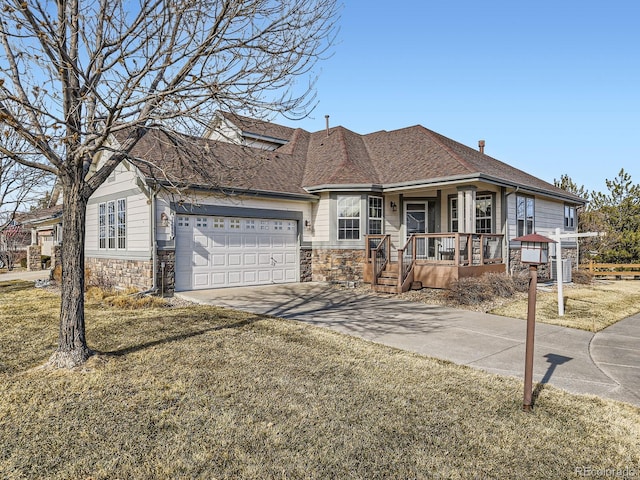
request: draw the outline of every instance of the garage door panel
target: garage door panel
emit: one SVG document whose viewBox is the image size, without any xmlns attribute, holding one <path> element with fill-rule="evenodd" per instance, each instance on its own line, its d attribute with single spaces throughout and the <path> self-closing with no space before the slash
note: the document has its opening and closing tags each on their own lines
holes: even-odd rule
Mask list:
<svg viewBox="0 0 640 480">
<path fill-rule="evenodd" d="M 205 255 L 194 252 L 192 260 L 192 265 L 195 267 L 208 266 L 208 254 L 205 254 Z"/>
<path fill-rule="evenodd" d="M 242 265 L 242 254 L 237 253 L 235 254 L 228 254 L 227 259 L 227 265 L 230 266 L 238 266 Z"/>
<path fill-rule="evenodd" d="M 211 265 L 214 267 L 218 267 L 225 266 L 226 264 L 226 255 L 222 254 L 212 254 L 211 257 Z"/>
<path fill-rule="evenodd" d="M 229 285 L 237 286 L 242 284 L 242 272 L 240 271 L 229 271 L 228 274 L 228 281 Z"/>
<path fill-rule="evenodd" d="M 257 255 L 258 254 L 252 253 L 245 253 L 243 256 L 243 264 L 248 267 L 252 266 L 256 266 L 258 264 Z"/>
<path fill-rule="evenodd" d="M 214 235 L 211 237 L 212 243 L 212 247 L 215 248 L 225 248 L 226 246 L 226 237 L 225 235 L 221 235 L 217 234 L 219 235 Z"/>
<path fill-rule="evenodd" d="M 228 247 L 231 248 L 238 248 L 242 247 L 242 237 L 239 235 L 229 235 L 228 238 Z"/>
<path fill-rule="evenodd" d="M 261 283 L 270 283 L 271 277 L 271 270 L 259 270 L 257 271 L 258 275 L 258 281 Z"/>
<path fill-rule="evenodd" d="M 194 277 L 194 288 L 202 287 L 206 287 L 209 283 L 209 275 L 206 271 L 205 273 L 198 273 L 194 274 L 193 279 Z"/>
<path fill-rule="evenodd" d="M 198 217 L 200 222 L 198 227 L 196 217 L 190 216 L 186 221 L 178 219 L 176 234 L 176 290 L 183 290 L 291 282 L 299 281 L 299 260 L 297 223 L 292 221 L 213 217 Z"/>
<path fill-rule="evenodd" d="M 271 254 L 269 253 L 258 253 L 258 265 L 271 265 Z"/>
<path fill-rule="evenodd" d="M 243 271 L 243 283 L 248 284 L 255 284 L 257 281 L 257 272 L 254 270 L 247 270 Z"/>
</svg>

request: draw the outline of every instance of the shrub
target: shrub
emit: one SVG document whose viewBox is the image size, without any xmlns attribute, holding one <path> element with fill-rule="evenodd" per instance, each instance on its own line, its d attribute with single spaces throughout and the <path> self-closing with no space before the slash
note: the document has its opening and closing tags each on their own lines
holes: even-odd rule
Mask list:
<svg viewBox="0 0 640 480">
<path fill-rule="evenodd" d="M 505 297 L 511 297 L 515 293 L 516 289 L 515 283 L 513 279 L 506 274 L 502 273 L 488 273 L 482 277 L 488 284 L 492 291 L 496 296 Z"/>
<path fill-rule="evenodd" d="M 488 282 L 483 278 L 476 278 L 471 277 L 467 278 L 462 278 L 451 283 L 447 292 L 446 295 L 449 300 L 461 305 L 473 305 L 478 304 L 493 298 L 494 294 Z"/>
<path fill-rule="evenodd" d="M 62 279 L 62 267 L 59 263 L 58 265 L 56 265 L 52 271 L 51 275 L 51 279 L 56 283 L 60 283 Z"/>
<path fill-rule="evenodd" d="M 91 301 L 118 308 L 130 310 L 145 308 L 150 308 L 166 306 L 166 301 L 160 298 L 146 295 L 141 295 L 136 288 L 130 287 L 125 290 L 105 289 L 99 287 L 93 286 L 86 291 L 85 298 Z"/>
<path fill-rule="evenodd" d="M 512 279 L 514 286 L 516 292 L 528 292 L 530 279 L 530 276 L 527 271 L 523 271 L 513 274 L 510 278 Z"/>
<path fill-rule="evenodd" d="M 572 271 L 572 281 L 577 284 L 583 284 L 587 285 L 592 283 L 593 279 L 593 275 L 588 271 L 576 269 Z"/>
</svg>

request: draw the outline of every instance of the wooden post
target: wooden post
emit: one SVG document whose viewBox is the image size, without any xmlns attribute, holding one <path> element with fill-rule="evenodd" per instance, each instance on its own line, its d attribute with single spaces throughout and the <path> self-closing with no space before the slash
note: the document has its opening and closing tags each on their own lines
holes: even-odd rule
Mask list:
<svg viewBox="0 0 640 480">
<path fill-rule="evenodd" d="M 534 348 L 535 326 L 536 304 L 537 274 L 537 265 L 530 263 L 530 278 L 528 296 L 528 305 L 527 326 L 525 350 L 525 363 L 524 390 L 523 411 L 528 412 L 532 411 L 532 395 Z"/>
</svg>

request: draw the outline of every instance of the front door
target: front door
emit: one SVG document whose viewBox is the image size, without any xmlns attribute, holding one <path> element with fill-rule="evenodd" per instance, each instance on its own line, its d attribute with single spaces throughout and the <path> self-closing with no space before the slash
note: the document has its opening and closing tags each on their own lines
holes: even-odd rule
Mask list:
<svg viewBox="0 0 640 480">
<path fill-rule="evenodd" d="M 422 234 L 427 233 L 427 202 L 407 202 L 405 205 L 405 234 L 407 239 L 413 234 Z M 416 258 L 426 258 L 426 242 L 424 238 L 420 238 L 416 240 Z"/>
</svg>

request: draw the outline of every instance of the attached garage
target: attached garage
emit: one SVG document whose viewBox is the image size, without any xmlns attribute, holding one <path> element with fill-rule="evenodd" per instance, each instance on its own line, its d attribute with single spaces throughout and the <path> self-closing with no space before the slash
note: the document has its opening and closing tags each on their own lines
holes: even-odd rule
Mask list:
<svg viewBox="0 0 640 480">
<path fill-rule="evenodd" d="M 300 277 L 300 265 L 298 231 L 298 222 L 294 219 L 237 217 L 198 215 L 178 215 L 175 220 L 176 257 L 175 278 L 176 291 L 297 282 Z"/>
</svg>

